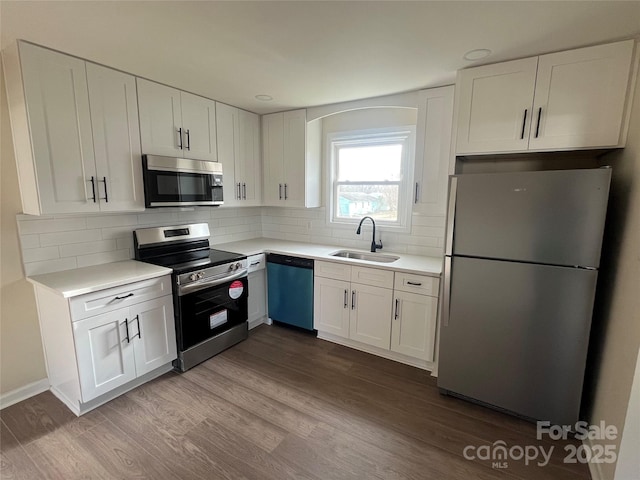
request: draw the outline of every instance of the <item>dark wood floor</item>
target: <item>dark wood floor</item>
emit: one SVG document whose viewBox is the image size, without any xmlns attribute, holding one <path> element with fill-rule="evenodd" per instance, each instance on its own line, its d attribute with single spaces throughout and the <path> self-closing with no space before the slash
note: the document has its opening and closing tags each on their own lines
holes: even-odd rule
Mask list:
<svg viewBox="0 0 640 480">
<path fill-rule="evenodd" d="M 249 339 L 184 374 L 167 374 L 77 419 L 49 391 L 1 411 L 1 478 L 52 479 L 96 478 L 203 479 L 491 479 L 589 479 L 587 466 L 564 464 L 564 444 L 536 440 L 534 425 L 439 393 L 434 379 L 424 371 L 322 341 L 303 333 L 279 327 L 260 326 L 252 332 Z M 466 460 L 463 455 L 464 446 L 491 445 L 502 439 L 508 447 L 534 445 L 555 448 L 549 465 L 543 467 L 509 459 L 507 469 L 492 468 L 491 460 Z"/>
</svg>

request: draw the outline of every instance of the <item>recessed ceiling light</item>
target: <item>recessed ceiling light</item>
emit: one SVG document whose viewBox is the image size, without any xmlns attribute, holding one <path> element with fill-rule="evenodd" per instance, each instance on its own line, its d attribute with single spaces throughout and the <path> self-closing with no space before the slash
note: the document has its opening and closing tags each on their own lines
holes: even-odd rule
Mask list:
<svg viewBox="0 0 640 480">
<path fill-rule="evenodd" d="M 264 101 L 267 102 L 273 100 L 273 97 L 269 95 L 263 94 L 258 94 L 260 95 L 256 95 L 255 98 L 260 101 Z"/>
<path fill-rule="evenodd" d="M 470 61 L 474 61 L 482 59 L 488 57 L 492 52 L 491 50 L 487 49 L 475 49 L 469 51 L 464 54 L 463 58 L 466 60 Z"/>
</svg>

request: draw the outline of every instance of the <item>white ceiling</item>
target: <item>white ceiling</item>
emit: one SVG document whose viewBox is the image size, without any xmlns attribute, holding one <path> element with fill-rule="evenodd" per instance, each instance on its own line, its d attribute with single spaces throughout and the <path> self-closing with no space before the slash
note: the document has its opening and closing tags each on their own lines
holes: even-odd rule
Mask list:
<svg viewBox="0 0 640 480">
<path fill-rule="evenodd" d="M 326 104 L 384 95 L 453 83 L 457 69 L 480 63 L 490 63 L 614 40 L 640 36 L 640 1 L 502 1 L 382 2 L 290 1 L 286 2 L 204 1 L 0 1 L 0 28 L 3 47 L 18 37 L 259 113 Z M 494 54 L 480 62 L 469 62 L 462 59 L 465 51 L 488 47 Z M 257 94 L 270 94 L 275 100 L 267 103 L 255 100 Z"/>
</svg>

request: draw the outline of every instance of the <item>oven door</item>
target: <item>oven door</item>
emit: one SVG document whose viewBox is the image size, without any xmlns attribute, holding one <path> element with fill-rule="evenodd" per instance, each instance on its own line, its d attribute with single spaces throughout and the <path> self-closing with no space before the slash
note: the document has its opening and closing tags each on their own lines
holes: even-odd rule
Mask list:
<svg viewBox="0 0 640 480">
<path fill-rule="evenodd" d="M 189 348 L 247 321 L 248 317 L 248 281 L 245 273 L 245 276 L 210 287 L 187 293 L 178 297 L 178 347 L 182 352 Z"/>
</svg>

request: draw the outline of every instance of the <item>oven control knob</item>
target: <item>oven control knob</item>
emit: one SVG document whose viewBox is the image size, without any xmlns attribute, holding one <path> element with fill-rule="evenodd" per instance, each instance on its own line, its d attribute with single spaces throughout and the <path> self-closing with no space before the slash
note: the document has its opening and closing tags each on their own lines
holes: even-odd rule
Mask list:
<svg viewBox="0 0 640 480">
<path fill-rule="evenodd" d="M 229 270 L 232 271 L 236 270 L 237 266 L 236 264 L 230 264 L 229 266 Z"/>
<path fill-rule="evenodd" d="M 206 272 L 199 272 L 197 275 L 198 279 L 202 279 L 204 277 L 205 273 Z"/>
<path fill-rule="evenodd" d="M 198 275 L 195 273 L 194 273 L 190 275 L 189 278 L 191 281 L 195 281 L 198 280 Z"/>
<path fill-rule="evenodd" d="M 238 270 L 242 268 L 242 263 L 238 262 L 237 264 L 236 262 L 236 269 Z"/>
</svg>

